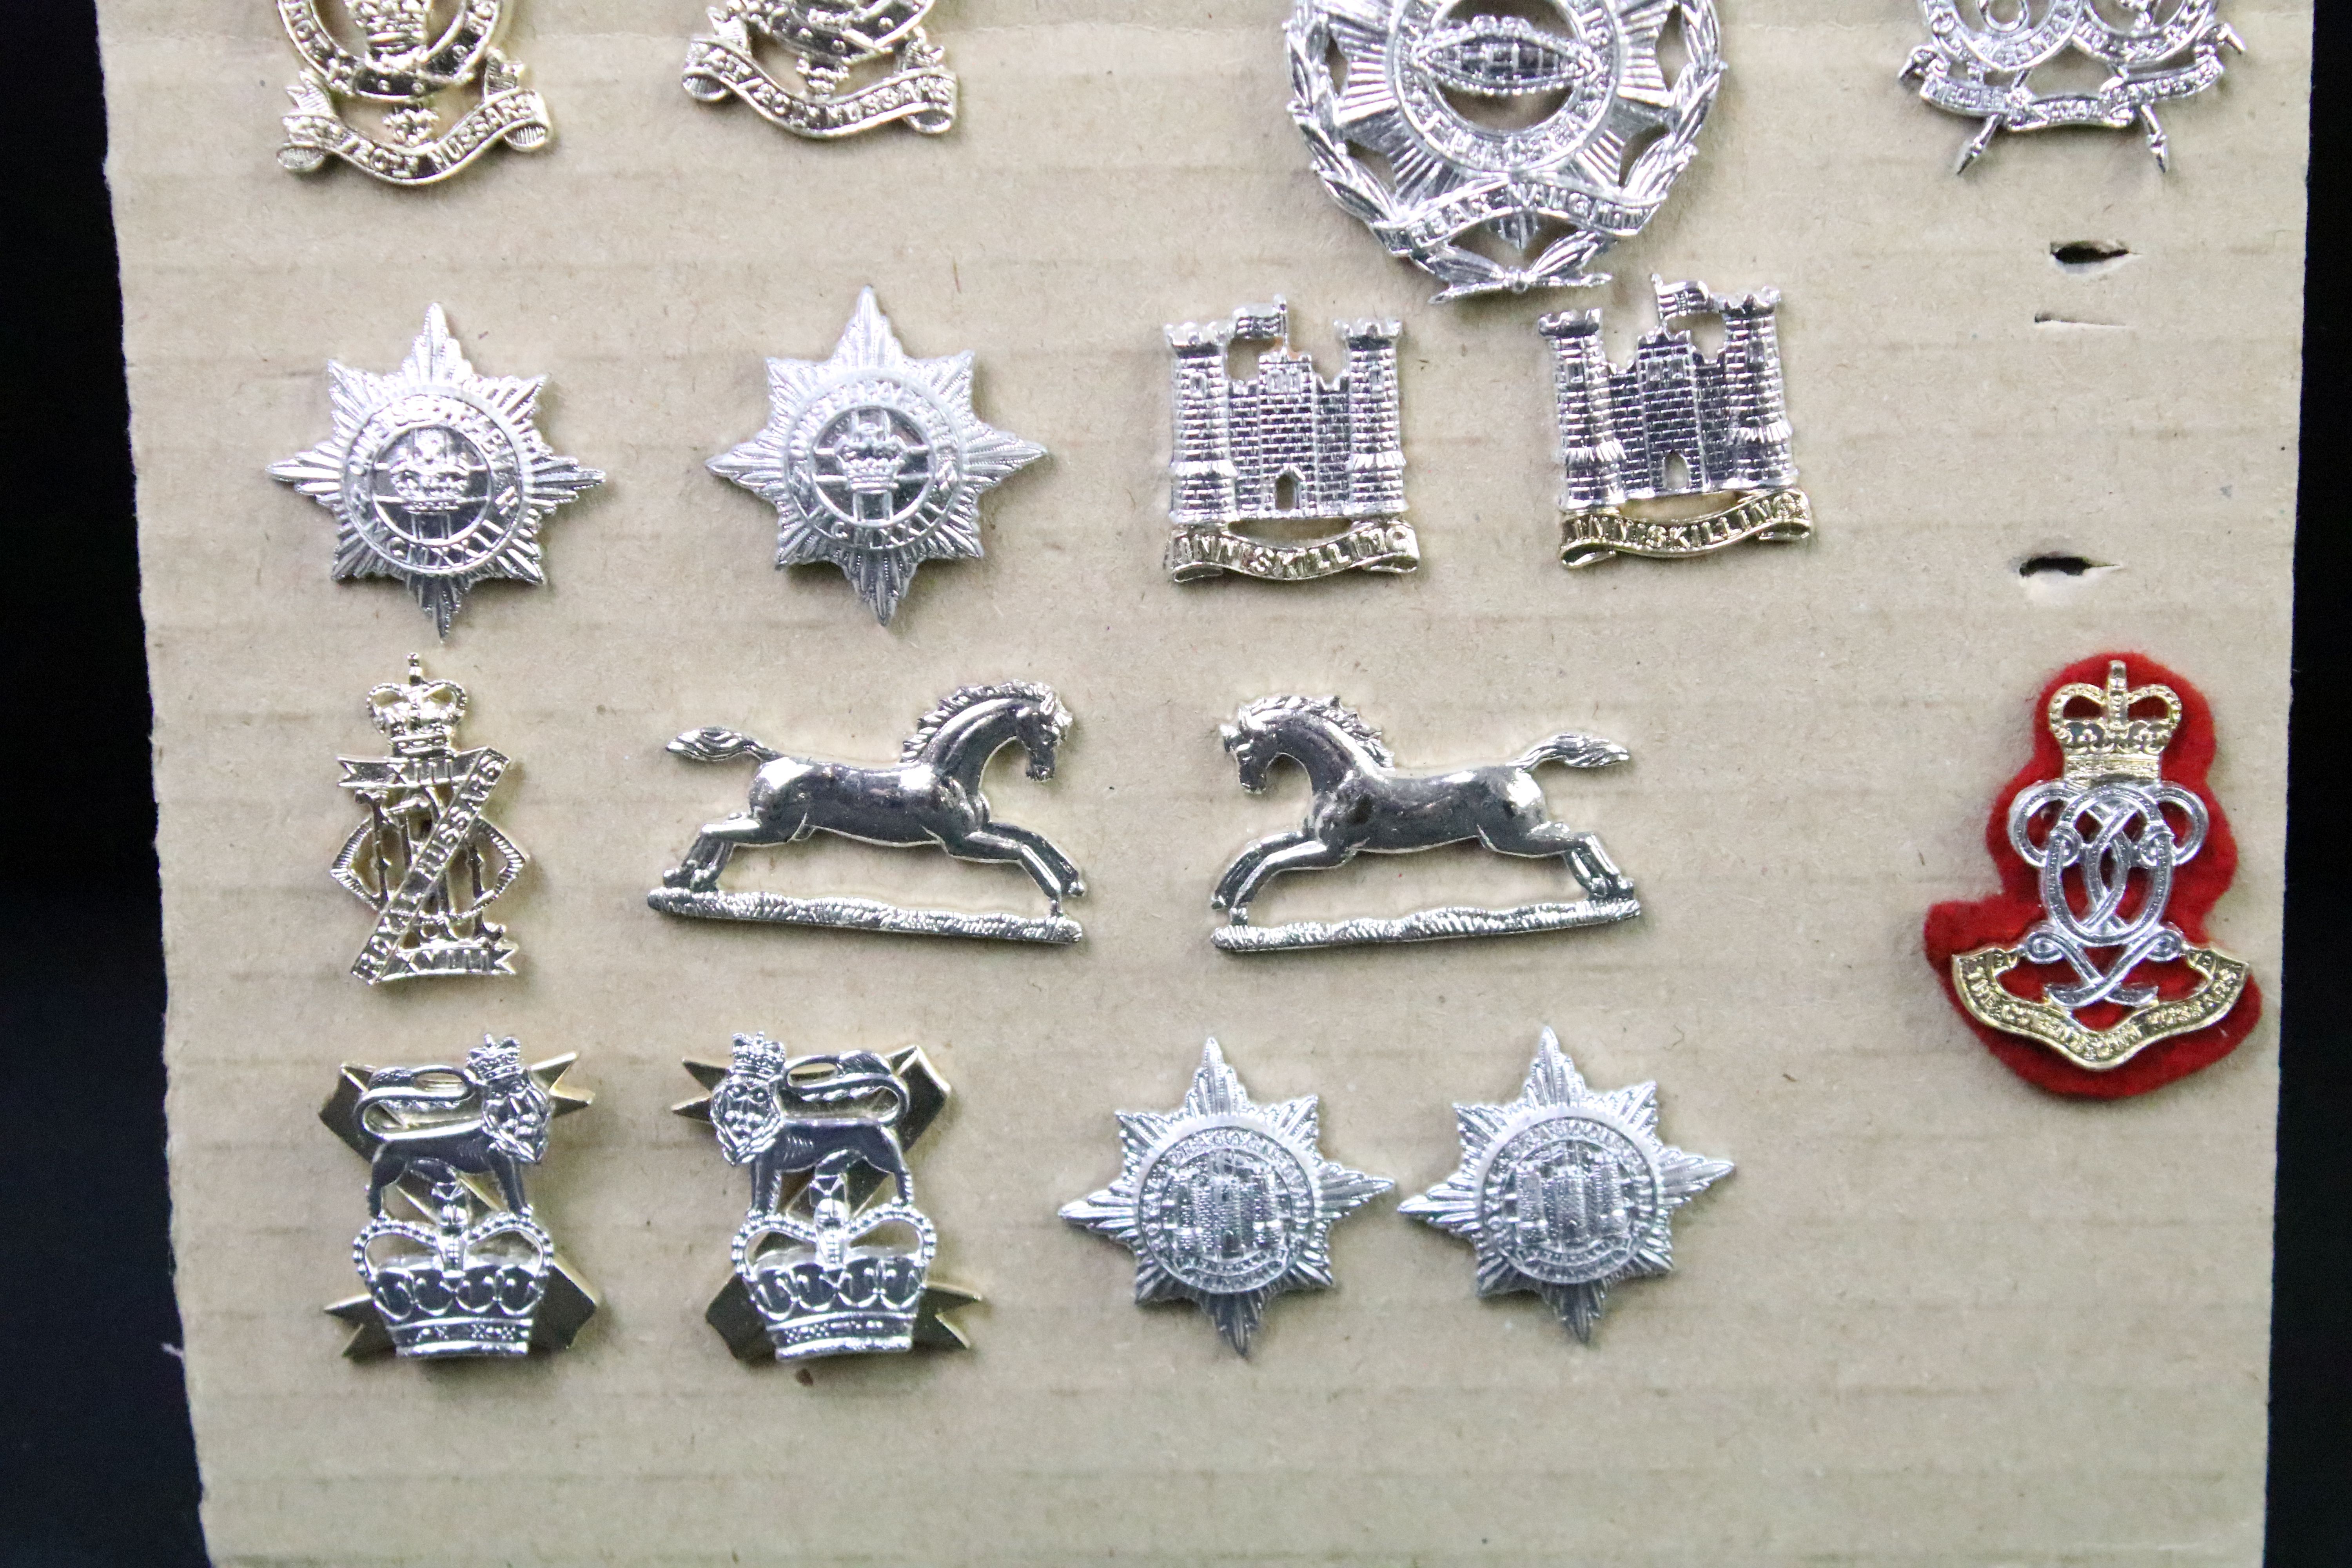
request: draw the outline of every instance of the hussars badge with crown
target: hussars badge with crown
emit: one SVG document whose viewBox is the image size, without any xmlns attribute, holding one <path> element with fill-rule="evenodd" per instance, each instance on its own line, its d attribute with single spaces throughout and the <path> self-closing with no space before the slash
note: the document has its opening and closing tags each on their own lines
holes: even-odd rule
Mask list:
<svg viewBox="0 0 2352 1568">
<path fill-rule="evenodd" d="M 979 1297 L 929 1278 L 938 1242 L 934 1225 L 915 1205 L 906 1152 L 945 1107 L 950 1089 L 916 1047 L 885 1056 L 863 1051 L 791 1058 L 777 1041 L 751 1033 L 736 1036 L 727 1066 L 688 1059 L 685 1065 L 708 1093 L 675 1107 L 677 1114 L 709 1122 L 729 1163 L 750 1166 L 753 1199 L 730 1248 L 733 1273 L 705 1315 L 739 1359 L 793 1361 L 838 1355 L 902 1352 L 919 1345 L 958 1350 L 969 1342 L 941 1313 Z"/>
<path fill-rule="evenodd" d="M 341 784 L 368 811 L 336 857 L 330 872 L 338 883 L 377 912 L 377 921 L 352 972 L 371 984 L 407 977 L 511 973 L 515 946 L 482 911 L 508 888 L 529 858 L 483 815 L 488 798 L 511 764 L 509 757 L 490 748 L 454 749 L 453 731 L 466 711 L 467 693 L 453 680 L 426 680 L 416 656 L 411 656 L 405 683 L 378 685 L 368 696 L 369 715 L 392 743 L 389 758 L 341 759 Z"/>
<path fill-rule="evenodd" d="M 447 178 L 499 142 L 528 152 L 545 146 L 552 129 L 540 94 L 522 87 L 523 67 L 493 47 L 506 0 L 457 0 L 457 5 L 436 6 L 434 0 L 344 0 L 359 48 L 350 47 L 320 14 L 320 0 L 277 0 L 279 17 L 308 68 L 289 91 L 296 107 L 283 121 L 287 140 L 278 154 L 282 167 L 298 174 L 311 173 L 335 156 L 388 183 L 418 186 Z M 381 106 L 382 139 L 370 135 L 344 116 L 344 99 Z M 444 93 L 478 93 L 479 100 L 444 132 L 436 105 Z M 446 23 L 436 33 L 436 11 L 446 13 Z"/>
<path fill-rule="evenodd" d="M 2151 1089 L 2217 1059 L 2243 1037 L 2259 1015 L 2259 994 L 2246 964 L 2204 943 L 2203 919 L 2233 875 L 2237 848 L 2220 807 L 2204 785 L 2214 746 L 2210 710 L 2188 683 L 2136 655 L 2088 659 L 2065 670 L 2044 690 L 2035 760 L 2009 784 L 1995 809 L 1987 841 L 2002 870 L 2004 895 L 1989 900 L 1937 905 L 1926 922 L 1926 948 L 1952 997 L 2002 1060 L 2032 1082 L 2059 1091 L 2111 1099 Z"/>
<path fill-rule="evenodd" d="M 565 1349 L 596 1309 L 595 1294 L 560 1257 L 527 1198 L 522 1170 L 545 1157 L 553 1119 L 588 1107 L 593 1096 L 563 1086 L 573 1053 L 526 1066 L 516 1040 L 487 1037 L 462 1064 L 382 1068 L 347 1062 L 320 1119 L 370 1164 L 369 1220 L 353 1243 L 353 1260 L 367 1293 L 327 1309 L 357 1329 L 344 1353 L 355 1358 L 391 1350 L 404 1357 L 513 1356 L 536 1349 Z"/>
<path fill-rule="evenodd" d="M 922 26 L 933 0 L 726 0 L 708 12 L 711 31 L 692 40 L 683 77 L 684 90 L 700 102 L 720 103 L 730 94 L 740 98 L 771 123 L 801 137 L 839 139 L 899 121 L 923 135 L 939 135 L 952 127 L 957 107 L 957 78 L 947 68 L 944 50 L 927 37 Z M 765 39 L 785 49 L 797 67 L 803 88 L 798 91 L 765 69 L 758 58 L 757 42 Z"/>
<path fill-rule="evenodd" d="M 2062 126 L 2095 126 L 2117 131 L 2139 124 L 2160 171 L 2168 165 L 2168 140 L 2156 106 L 2200 93 L 2220 80 L 2225 69 L 2221 50 L 2244 48 L 2235 31 L 2217 17 L 2219 0 L 2005 0 L 1999 10 L 1991 0 L 1918 0 L 1933 42 L 1916 50 L 1900 75 L 1918 83 L 1920 98 L 1941 109 L 1982 121 L 1958 155 L 1954 172 L 1965 171 L 2001 132 L 2029 132 Z M 2111 73 L 2091 91 L 2037 92 L 2029 82 L 2032 72 L 2074 50 Z M 1972 10 L 1982 26 L 1969 24 Z"/>
<path fill-rule="evenodd" d="M 535 584 L 543 581 L 539 527 L 557 508 L 603 482 L 603 474 L 556 454 L 536 427 L 537 403 L 546 379 L 478 376 L 448 331 L 442 308 L 435 304 L 401 369 L 385 375 L 329 363 L 334 432 L 327 440 L 268 469 L 331 512 L 338 522 L 334 577 L 395 577 L 404 581 L 445 638 L 470 588 L 485 579 L 508 578 Z"/>
<path fill-rule="evenodd" d="M 1489 0 L 1298 0 L 1286 31 L 1292 81 L 1291 114 L 1307 139 L 1314 169 L 1340 206 L 1368 225 L 1391 253 L 1423 267 L 1445 285 L 1440 300 L 1491 290 L 1596 284 L 1606 279 L 1585 269 L 1612 243 L 1637 233 L 1662 205 L 1675 179 L 1689 163 L 1723 72 L 1712 0 L 1539 0 L 1529 16 L 1505 13 Z M 1670 80 L 1663 42 L 1676 32 L 1682 63 Z"/>
</svg>

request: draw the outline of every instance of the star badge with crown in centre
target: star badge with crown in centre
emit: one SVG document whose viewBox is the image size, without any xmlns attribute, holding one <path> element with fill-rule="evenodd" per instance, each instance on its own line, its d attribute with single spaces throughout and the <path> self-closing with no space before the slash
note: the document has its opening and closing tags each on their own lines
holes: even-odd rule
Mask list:
<svg viewBox="0 0 2352 1568">
<path fill-rule="evenodd" d="M 1507 1104 L 1455 1104 L 1462 1163 L 1445 1181 L 1401 1205 L 1399 1210 L 1471 1241 L 1477 1249 L 1477 1292 L 1482 1297 L 1517 1291 L 1538 1293 L 1580 1341 L 1589 1341 L 1612 1284 L 1671 1271 L 1673 1211 L 1734 1170 L 1731 1163 L 1689 1154 L 1658 1140 L 1656 1085 L 1651 1081 L 1600 1094 L 1590 1089 L 1547 1026 L 1518 1100 Z"/>
<path fill-rule="evenodd" d="M 1255 1105 L 1212 1038 L 1181 1106 L 1172 1113 L 1116 1112 L 1122 1140 L 1123 1171 L 1112 1184 L 1060 1208 L 1063 1219 L 1116 1240 L 1136 1254 L 1136 1300 L 1190 1300 L 1199 1306 L 1234 1350 L 1245 1354 L 1268 1302 L 1279 1293 L 1332 1287 L 1328 1237 L 1331 1226 L 1394 1184 L 1325 1160 L 1319 1152 L 1318 1098 L 1310 1095 L 1264 1106 Z"/>
<path fill-rule="evenodd" d="M 865 289 L 832 357 L 823 362 L 769 359 L 770 421 L 759 434 L 707 463 L 713 471 L 760 495 L 778 511 L 778 567 L 830 563 L 840 568 L 880 623 L 887 625 L 922 562 L 982 556 L 977 513 L 982 494 L 1045 453 L 1043 447 L 997 430 L 976 416 L 971 404 L 972 353 L 921 360 L 906 354 L 869 289 Z"/>
<path fill-rule="evenodd" d="M 544 378 L 478 376 L 449 333 L 441 306 L 433 305 L 404 363 L 388 375 L 329 363 L 333 433 L 320 444 L 268 469 L 334 514 L 338 526 L 334 577 L 394 577 L 404 581 L 444 637 L 474 585 L 492 578 L 543 583 L 539 527 L 557 508 L 603 482 L 603 474 L 556 454 L 534 425 Z"/>
</svg>

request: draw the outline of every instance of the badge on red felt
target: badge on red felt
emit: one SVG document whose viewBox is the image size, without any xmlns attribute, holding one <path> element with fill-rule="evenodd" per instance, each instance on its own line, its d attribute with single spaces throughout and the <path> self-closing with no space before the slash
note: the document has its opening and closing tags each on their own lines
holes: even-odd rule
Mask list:
<svg viewBox="0 0 2352 1568">
<path fill-rule="evenodd" d="M 2246 964 L 2206 944 L 2203 921 L 2235 873 L 2236 847 L 2221 807 L 2205 786 L 2214 745 L 2210 709 L 2189 684 L 2138 655 L 2107 655 L 2061 671 L 2042 694 L 2034 758 L 1997 799 L 1986 837 L 2004 886 L 1997 898 L 1936 905 L 1926 921 L 1925 949 L 1952 998 L 1996 1055 L 2026 1079 L 2053 1091 L 2112 1099 L 2147 1091 L 2218 1060 L 2244 1037 L 2260 1015 L 2260 995 Z"/>
</svg>

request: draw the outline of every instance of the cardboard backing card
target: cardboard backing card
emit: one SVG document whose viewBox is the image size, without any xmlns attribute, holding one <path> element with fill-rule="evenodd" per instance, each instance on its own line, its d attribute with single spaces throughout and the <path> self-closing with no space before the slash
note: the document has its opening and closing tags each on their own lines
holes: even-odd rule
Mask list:
<svg viewBox="0 0 2352 1568">
<path fill-rule="evenodd" d="M 1904 0 L 1724 0 L 1726 81 L 1696 163 L 1600 291 L 1447 304 L 1328 200 L 1286 118 L 1282 0 L 945 0 L 929 24 L 963 82 L 956 130 L 814 145 L 679 90 L 696 0 L 524 0 L 506 40 L 553 115 L 555 141 L 419 192 L 273 162 L 296 60 L 269 5 L 110 0 L 102 8 L 162 812 L 177 1279 L 210 1543 L 223 1564 L 1053 1563 L 2255 1563 L 2262 1546 L 2275 1029 L 2164 1092 L 2114 1105 L 2063 1101 L 2018 1081 L 1972 1039 L 1917 958 L 1926 906 L 1990 890 L 1985 803 L 2028 753 L 2023 711 L 2047 673 L 2092 650 L 2135 647 L 2194 678 L 2210 700 L 2242 870 L 2210 923 L 2277 996 L 2309 5 L 2231 0 L 2248 51 L 2216 90 L 2169 109 L 2170 174 L 2128 133 L 2007 137 L 1963 179 L 1948 167 L 1968 130 L 1895 79 L 1923 30 Z M 1129 1256 L 1054 1216 L 1118 1168 L 1112 1109 L 1172 1106 L 1213 1033 L 1260 1100 L 1320 1093 L 1327 1155 L 1418 1191 L 1456 1163 L 1451 1101 L 1508 1100 L 1547 1022 L 1597 1089 L 1659 1079 L 1666 1139 L 1739 1167 L 1677 1218 L 1674 1277 L 1623 1286 L 1588 1349 L 1530 1297 L 1475 1300 L 1468 1249 L 1379 1203 L 1333 1233 L 1338 1289 L 1281 1300 L 1244 1362 L 1189 1307 L 1134 1308 Z M 1545 778 L 1555 816 L 1601 833 L 1645 900 L 1637 921 L 1559 936 L 1242 959 L 1212 951 L 1207 890 L 1234 850 L 1296 818 L 1303 783 L 1243 795 L 1214 730 L 1245 699 L 1288 690 L 1340 693 L 1413 765 L 1500 759 L 1562 728 L 1624 742 L 1631 767 Z M 748 773 L 665 754 L 679 730 L 722 723 L 811 754 L 887 759 L 931 700 L 963 681 L 1048 681 L 1078 716 L 1055 781 L 990 775 L 999 812 L 1048 834 L 1087 869 L 1086 942 L 1065 951 L 676 921 L 643 903 L 699 825 L 740 805 Z M 757 1028 L 805 1050 L 922 1047 L 958 1092 L 913 1162 L 975 1349 L 788 1370 L 738 1364 L 701 1319 L 746 1195 L 701 1129 L 666 1110 L 695 1089 L 677 1063 Z M 347 1294 L 365 1172 L 314 1117 L 341 1061 L 448 1061 L 489 1031 L 581 1058 L 597 1106 L 561 1126 L 532 1200 L 606 1304 L 572 1352 L 510 1365 L 352 1364 L 321 1304 Z M 1338 318 L 1399 317 L 1407 493 L 1425 563 L 1412 577 L 1175 587 L 1161 574 L 1169 416 L 1162 327 L 1280 294 L 1328 374 Z M 1820 524 L 1811 542 L 1562 571 L 1544 310 L 1600 304 L 1618 357 L 1649 324 L 1648 274 L 1777 289 L 1795 454 Z M 546 586 L 478 589 L 445 645 L 397 584 L 331 582 L 331 520 L 262 471 L 327 431 L 326 362 L 391 370 L 436 301 L 483 374 L 549 376 L 541 427 L 610 482 L 546 526 Z M 914 354 L 975 350 L 981 416 L 1051 451 L 990 497 L 984 560 L 927 565 L 887 632 L 831 569 L 772 570 L 773 513 L 701 466 L 765 420 L 763 355 L 824 358 L 867 284 Z M 325 873 L 352 821 L 333 759 L 376 749 L 362 700 L 415 651 L 472 694 L 466 737 L 516 759 L 496 816 L 534 862 L 498 908 L 522 950 L 516 978 L 366 988 L 346 973 L 370 919 Z M 1556 868 L 1449 851 L 1277 882 L 1262 920 L 1562 896 Z M 824 842 L 741 856 L 731 883 L 982 909 L 1038 903 L 1018 872 Z M 2021 561 L 2057 552 L 2096 563 L 2080 575 L 2020 575 Z M 2102 265 L 2060 266 L 2055 244 L 2125 246 Z"/>
</svg>

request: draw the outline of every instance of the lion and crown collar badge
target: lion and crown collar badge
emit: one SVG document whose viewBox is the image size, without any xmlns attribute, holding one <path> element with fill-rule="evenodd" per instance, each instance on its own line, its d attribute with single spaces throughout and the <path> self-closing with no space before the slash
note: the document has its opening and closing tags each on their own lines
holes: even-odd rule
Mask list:
<svg viewBox="0 0 2352 1568">
<path fill-rule="evenodd" d="M 2136 654 L 2086 659 L 2062 671 L 2042 694 L 2034 760 L 2007 785 L 1993 810 L 1986 842 L 2000 868 L 2004 891 L 1994 899 L 1937 905 L 1926 921 L 1926 952 L 1956 1005 L 1998 1057 L 2030 1081 L 2055 1091 L 2097 1098 L 2127 1097 L 2168 1083 L 2226 1056 L 2258 1021 L 2261 995 L 2245 963 L 2206 943 L 2203 921 L 2235 874 L 2236 843 L 2205 781 L 2215 742 L 2207 703 L 2187 681 Z"/>
</svg>

